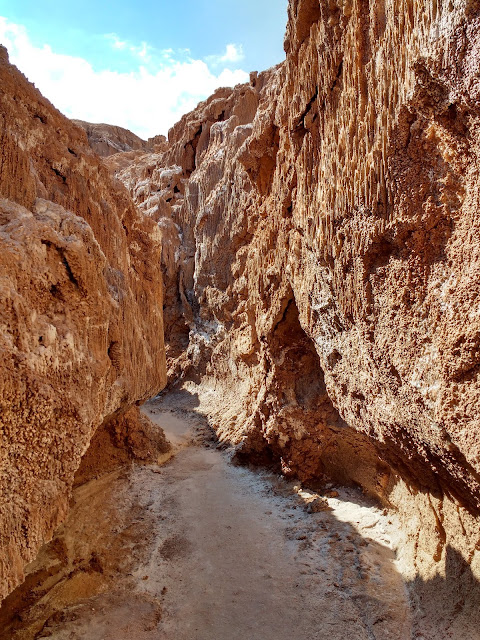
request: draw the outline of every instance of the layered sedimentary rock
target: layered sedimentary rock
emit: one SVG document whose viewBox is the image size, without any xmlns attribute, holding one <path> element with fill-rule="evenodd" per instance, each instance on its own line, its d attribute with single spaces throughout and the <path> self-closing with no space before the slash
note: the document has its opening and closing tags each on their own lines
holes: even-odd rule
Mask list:
<svg viewBox="0 0 480 640">
<path fill-rule="evenodd" d="M 130 131 L 124 128 L 114 125 L 89 123 L 81 120 L 73 120 L 73 122 L 84 129 L 87 134 L 89 144 L 94 151 L 103 158 L 120 152 L 139 151 L 148 151 L 152 152 L 157 148 L 163 150 L 167 139 L 161 135 L 150 138 L 146 141 Z"/>
<path fill-rule="evenodd" d="M 0 48 L 0 353 L 0 599 L 10 592 L 23 578 L 23 569 L 64 518 L 74 476 L 99 424 L 107 427 L 112 418 L 130 432 L 130 441 L 142 441 L 145 428 L 136 419 L 135 406 L 160 390 L 165 384 L 162 309 L 162 286 L 155 267 L 160 255 L 161 235 L 157 227 L 137 211 L 123 185 L 113 182 L 98 157 L 89 147 L 85 133 L 54 109 L 8 60 L 5 48 Z"/>
<path fill-rule="evenodd" d="M 217 92 L 170 131 L 167 151 L 143 155 L 130 165 L 116 155 L 107 160 L 147 216 L 156 219 L 168 240 L 161 250 L 168 308 L 166 319 L 167 359 L 172 381 L 184 376 L 201 382 L 200 393 L 207 399 L 220 436 L 236 444 L 241 457 L 279 460 L 285 473 L 311 480 L 330 475 L 355 483 L 400 510 L 412 539 L 412 562 L 426 579 L 436 572 L 462 571 L 463 564 L 479 575 L 480 445 L 479 429 L 480 317 L 479 167 L 480 139 L 480 7 L 467 0 L 428 2 L 291 0 L 285 45 L 286 63 L 263 74 L 251 74 L 251 84 Z"/>
</svg>

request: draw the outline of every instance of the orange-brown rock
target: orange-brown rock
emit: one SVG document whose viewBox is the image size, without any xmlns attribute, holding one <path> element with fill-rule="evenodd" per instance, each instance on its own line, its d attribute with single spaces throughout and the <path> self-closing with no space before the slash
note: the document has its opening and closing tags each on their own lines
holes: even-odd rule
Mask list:
<svg viewBox="0 0 480 640">
<path fill-rule="evenodd" d="M 171 454 L 171 448 L 166 439 L 164 432 L 151 422 L 148 417 L 141 412 L 138 406 L 133 406 L 123 413 L 103 423 L 96 431 L 75 475 L 74 484 L 75 488 L 94 478 L 101 476 L 132 462 L 147 464 L 157 464 L 169 458 Z"/>
<path fill-rule="evenodd" d="M 0 599 L 22 581 L 23 569 L 64 518 L 74 476 L 98 426 L 115 419 L 160 390 L 165 384 L 162 309 L 162 286 L 155 267 L 160 255 L 160 234 L 153 222 L 140 216 L 124 187 L 113 181 L 95 153 L 89 147 L 85 132 L 55 110 L 8 60 L 5 48 L 0 48 L 0 244 L 0 479 Z M 124 426 L 135 423 L 130 412 Z"/>
<path fill-rule="evenodd" d="M 94 151 L 100 156 L 105 157 L 118 153 L 138 150 L 141 151 L 154 151 L 158 146 L 162 151 L 166 143 L 166 138 L 161 135 L 149 138 L 147 142 L 127 129 L 117 126 L 105 124 L 96 124 L 90 123 L 80 120 L 73 120 L 73 122 L 84 129 L 87 134 L 89 144 Z"/>
<path fill-rule="evenodd" d="M 215 418 L 220 436 L 236 444 L 241 457 L 279 460 L 284 471 L 308 480 L 330 475 L 356 482 L 381 499 L 399 508 L 412 541 L 412 566 L 426 578 L 444 570 L 453 555 L 480 576 L 478 515 L 480 510 L 480 313 L 479 171 L 480 165 L 480 8 L 477 2 L 413 1 L 290 0 L 285 64 L 264 74 L 252 74 L 250 85 L 219 91 L 169 131 L 169 149 L 123 167 L 117 173 L 142 209 L 168 231 L 170 242 L 161 250 L 169 312 L 166 321 L 167 354 L 172 380 L 183 375 L 202 383 L 197 389 Z"/>
</svg>

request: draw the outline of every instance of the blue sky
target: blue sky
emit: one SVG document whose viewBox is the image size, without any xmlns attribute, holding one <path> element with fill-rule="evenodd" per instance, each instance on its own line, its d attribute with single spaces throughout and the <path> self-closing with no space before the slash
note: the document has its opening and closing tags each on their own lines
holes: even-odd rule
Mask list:
<svg viewBox="0 0 480 640">
<path fill-rule="evenodd" d="M 287 0 L 199 0 L 157 1 L 147 0 L 106 2 L 87 0 L 82 2 L 50 0 L 0 0 L 0 42 L 9 49 L 11 59 L 65 115 L 97 122 L 109 122 L 130 128 L 143 137 L 165 132 L 186 111 L 191 109 L 217 87 L 246 81 L 250 70 L 263 70 L 284 59 L 283 38 L 285 29 Z"/>
</svg>

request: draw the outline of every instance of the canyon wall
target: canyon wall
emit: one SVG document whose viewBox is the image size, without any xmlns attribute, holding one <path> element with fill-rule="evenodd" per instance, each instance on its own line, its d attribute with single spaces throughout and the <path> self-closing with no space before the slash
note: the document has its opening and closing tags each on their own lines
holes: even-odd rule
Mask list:
<svg viewBox="0 0 480 640">
<path fill-rule="evenodd" d="M 145 147 L 118 127 L 104 127 L 105 155 L 118 144 L 125 152 L 100 160 L 89 146 L 85 132 L 58 113 L 9 62 L 4 48 L 0 50 L 0 102 L 1 350 L 0 598 L 21 581 L 23 568 L 64 517 L 74 476 L 96 432 L 94 452 L 84 462 L 87 476 L 109 434 L 127 442 L 126 430 L 136 428 L 135 406 L 162 388 L 166 381 L 165 356 L 171 385 L 183 380 L 207 409 L 221 439 L 234 444 L 238 459 L 278 465 L 286 475 L 319 485 L 330 479 L 357 484 L 400 514 L 407 535 L 403 553 L 413 581 L 421 579 L 426 588 L 438 589 L 440 576 L 452 596 L 442 601 L 442 615 L 453 615 L 480 576 L 480 450 L 479 425 L 480 321 L 479 301 L 480 7 L 474 0 L 290 0 L 284 63 L 263 73 L 251 73 L 250 84 L 219 90 L 171 129 L 168 144 L 156 138 Z"/>
<path fill-rule="evenodd" d="M 96 154 L 90 149 L 85 132 L 63 116 L 8 61 L 6 49 L 0 47 L 0 352 L 0 600 L 22 581 L 24 568 L 65 517 L 75 473 L 99 425 L 109 431 L 112 419 L 114 436 L 139 445 L 146 456 L 145 427 L 138 419 L 138 404 L 162 389 L 166 381 L 162 310 L 162 286 L 156 266 L 161 253 L 161 232 L 152 221 L 139 215 L 123 185 L 112 180 Z"/>
<path fill-rule="evenodd" d="M 241 459 L 278 462 L 284 472 L 311 482 L 333 477 L 344 482 L 355 482 L 400 513 L 410 540 L 405 549 L 414 576 L 433 582 L 435 575 L 462 574 L 466 568 L 480 578 L 478 518 L 480 506 L 480 311 L 479 171 L 480 165 L 480 6 L 471 0 L 335 0 L 290 0 L 284 63 L 266 73 L 251 75 L 250 84 L 218 91 L 170 130 L 168 150 L 134 157 L 111 156 L 107 163 L 128 188 L 144 215 L 156 220 L 166 239 L 161 256 L 167 306 L 165 317 L 167 364 L 171 382 L 188 378 L 215 422 L 220 437 L 234 444 Z"/>
</svg>

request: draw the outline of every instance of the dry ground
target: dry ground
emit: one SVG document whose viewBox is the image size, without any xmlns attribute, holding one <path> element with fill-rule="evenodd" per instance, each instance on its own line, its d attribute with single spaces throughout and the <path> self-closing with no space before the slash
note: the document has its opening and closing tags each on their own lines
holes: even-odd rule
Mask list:
<svg viewBox="0 0 480 640">
<path fill-rule="evenodd" d="M 402 542 L 394 518 L 370 503 L 356 490 L 330 487 L 324 500 L 269 471 L 252 470 L 231 464 L 228 453 L 218 448 L 203 417 L 194 411 L 193 398 L 179 391 L 149 403 L 144 410 L 167 434 L 174 447 L 174 455 L 161 466 L 154 465 L 125 467 L 76 488 L 69 520 L 31 566 L 28 581 L 9 598 L 0 611 L 0 640 L 32 640 L 46 637 L 56 640 L 407 640 L 426 637 L 412 631 L 412 616 L 405 585 L 394 563 L 394 547 Z M 328 509 L 315 512 L 317 504 Z"/>
</svg>

